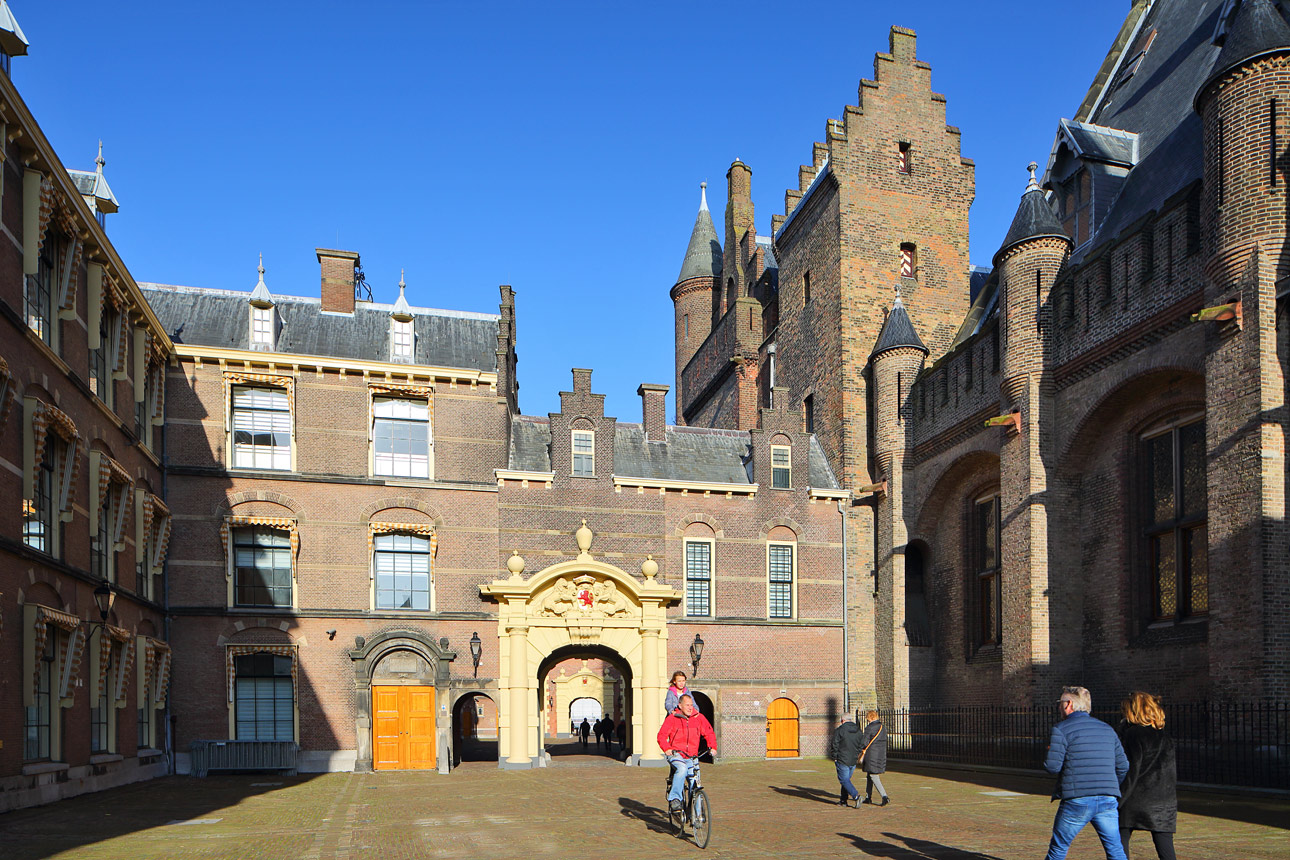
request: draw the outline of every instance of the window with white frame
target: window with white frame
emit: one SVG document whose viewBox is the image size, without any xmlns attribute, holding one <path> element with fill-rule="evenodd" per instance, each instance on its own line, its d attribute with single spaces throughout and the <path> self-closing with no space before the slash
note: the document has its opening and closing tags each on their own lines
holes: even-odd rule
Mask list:
<svg viewBox="0 0 1290 860">
<path fill-rule="evenodd" d="M 237 740 L 257 740 L 294 741 L 294 695 L 291 671 L 292 657 L 260 652 L 235 657 L 235 736 Z"/>
<path fill-rule="evenodd" d="M 783 445 L 771 445 L 772 483 L 772 488 L 791 488 L 791 447 Z"/>
<path fill-rule="evenodd" d="M 382 397 L 374 397 L 373 402 L 373 474 L 380 476 L 429 478 L 430 440 L 429 401 Z"/>
<path fill-rule="evenodd" d="M 411 360 L 413 356 L 414 338 L 412 321 L 403 321 L 396 319 L 391 320 L 391 358 L 395 361 L 404 361 Z"/>
<path fill-rule="evenodd" d="M 292 551 L 289 532 L 261 525 L 232 529 L 234 578 L 234 605 L 240 607 L 292 607 Z"/>
<path fill-rule="evenodd" d="M 375 605 L 377 609 L 412 610 L 430 610 L 432 605 L 432 576 L 431 543 L 429 538 L 413 534 L 392 533 L 375 535 L 374 540 L 374 553 Z"/>
<path fill-rule="evenodd" d="M 706 617 L 712 615 L 712 565 L 713 545 L 712 541 L 696 540 L 686 540 L 684 545 L 685 557 L 685 612 L 687 616 Z"/>
<path fill-rule="evenodd" d="M 274 316 L 275 310 L 272 306 L 268 307 L 251 306 L 251 334 L 250 341 L 252 349 L 273 350 L 275 343 L 275 321 Z"/>
<path fill-rule="evenodd" d="M 584 430 L 573 430 L 572 435 L 572 475 L 590 477 L 595 475 L 594 436 L 594 431 Z"/>
<path fill-rule="evenodd" d="M 791 543 L 768 543 L 768 614 L 770 618 L 794 618 L 795 566 L 795 545 Z"/>
<path fill-rule="evenodd" d="M 232 386 L 233 467 L 243 468 L 287 471 L 291 469 L 291 411 L 287 391 L 277 388 L 242 386 Z"/>
</svg>

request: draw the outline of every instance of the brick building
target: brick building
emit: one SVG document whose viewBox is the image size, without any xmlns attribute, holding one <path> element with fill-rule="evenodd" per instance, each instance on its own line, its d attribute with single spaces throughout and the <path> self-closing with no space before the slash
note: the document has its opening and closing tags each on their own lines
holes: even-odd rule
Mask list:
<svg viewBox="0 0 1290 860">
<path fill-rule="evenodd" d="M 968 222 L 975 177 L 910 31 L 896 26 L 853 105 L 829 121 L 765 236 L 756 233 L 749 165 L 730 165 L 723 235 L 716 231 L 705 192 L 675 286 L 676 424 L 665 421 L 666 385 L 642 384 L 639 423 L 606 416 L 589 369 L 576 369 L 557 413 L 527 417 L 518 409 L 516 297 L 503 285 L 496 312 L 438 310 L 369 300 L 358 252 L 319 248 L 320 286 L 280 288 L 265 273 L 246 291 L 134 283 L 104 236 L 101 217 L 117 205 L 101 174 L 64 170 L 4 76 L 2 305 L 11 332 L 0 394 L 0 449 L 14 506 L 0 518 L 0 641 L 10 689 L 31 686 L 25 711 L 7 697 L 0 775 L 14 806 L 155 773 L 164 749 L 183 770 L 192 740 L 297 741 L 302 770 L 450 767 L 467 739 L 494 738 L 501 768 L 539 767 L 591 665 L 607 712 L 628 719 L 630 751 L 642 765 L 660 762 L 654 738 L 671 669 L 687 668 L 725 756 L 820 754 L 835 720 L 854 707 L 1049 701 L 1054 684 L 1082 682 L 1104 699 L 1143 686 L 1176 698 L 1278 698 L 1287 692 L 1290 578 L 1285 517 L 1286 104 L 1290 99 L 1290 24 L 1270 0 L 1137 0 L 1074 118 L 1060 120 L 1047 164 L 1035 166 L 990 269 L 968 265 Z M 106 577 L 119 598 L 106 625 L 96 625 L 92 590 Z M 15 23 L 0 42 L 19 54 Z"/>
</svg>

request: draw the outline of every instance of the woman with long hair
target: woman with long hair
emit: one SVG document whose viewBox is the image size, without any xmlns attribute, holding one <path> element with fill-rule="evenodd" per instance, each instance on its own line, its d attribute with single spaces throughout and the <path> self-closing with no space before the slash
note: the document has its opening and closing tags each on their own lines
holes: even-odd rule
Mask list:
<svg viewBox="0 0 1290 860">
<path fill-rule="evenodd" d="M 1177 816 L 1175 744 L 1164 730 L 1165 716 L 1158 697 L 1142 692 L 1133 692 L 1121 705 L 1123 719 L 1117 731 L 1129 763 L 1129 770 L 1121 786 L 1121 798 L 1119 806 L 1119 826 L 1121 841 L 1127 853 L 1130 836 L 1134 830 L 1150 831 L 1159 860 L 1175 860 L 1173 841 Z"/>
</svg>

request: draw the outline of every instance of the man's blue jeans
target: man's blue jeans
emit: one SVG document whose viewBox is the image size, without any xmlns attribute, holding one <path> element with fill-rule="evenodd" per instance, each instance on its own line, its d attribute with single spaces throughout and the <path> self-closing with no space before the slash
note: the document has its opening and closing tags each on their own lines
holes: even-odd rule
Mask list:
<svg viewBox="0 0 1290 860">
<path fill-rule="evenodd" d="M 672 768 L 671 782 L 667 798 L 669 803 L 674 800 L 681 802 L 684 784 L 690 772 L 698 763 L 697 758 L 689 758 L 678 755 L 666 757 Z"/>
<path fill-rule="evenodd" d="M 1055 819 L 1050 844 L 1045 860 L 1064 860 L 1072 842 L 1082 828 L 1091 822 L 1099 837 L 1108 860 L 1128 860 L 1120 840 L 1118 829 L 1118 805 L 1115 796 L 1102 795 L 1061 800 Z"/>
<path fill-rule="evenodd" d="M 844 796 L 839 800 L 854 799 L 858 799 L 859 793 L 852 781 L 852 775 L 855 770 L 855 765 L 848 766 L 838 762 L 835 763 L 838 779 Z"/>
</svg>

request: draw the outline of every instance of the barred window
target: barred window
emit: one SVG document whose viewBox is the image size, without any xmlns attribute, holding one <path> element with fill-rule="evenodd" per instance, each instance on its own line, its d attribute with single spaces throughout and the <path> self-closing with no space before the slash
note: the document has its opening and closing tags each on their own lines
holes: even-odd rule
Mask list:
<svg viewBox="0 0 1290 860">
<path fill-rule="evenodd" d="M 287 392 L 280 389 L 237 386 L 232 388 L 233 464 L 236 468 L 291 470 L 291 415 Z"/>
<path fill-rule="evenodd" d="M 384 476 L 429 478 L 430 441 L 429 406 L 427 401 L 378 397 L 373 400 L 373 424 L 374 474 Z"/>
<path fill-rule="evenodd" d="M 1141 514 L 1147 546 L 1146 556 L 1152 593 L 1152 620 L 1174 620 L 1203 615 L 1208 611 L 1206 446 L 1204 422 L 1196 421 L 1142 440 L 1141 454 L 1145 475 Z"/>
<path fill-rule="evenodd" d="M 430 541 L 427 537 L 405 534 L 382 534 L 375 537 L 374 573 L 376 586 L 376 609 L 427 610 L 431 609 L 431 590 L 432 586 Z"/>
<path fill-rule="evenodd" d="M 689 616 L 711 616 L 711 606 L 712 543 L 707 541 L 687 541 L 685 543 L 685 613 Z"/>
<path fill-rule="evenodd" d="M 233 533 L 235 579 L 234 584 L 234 606 L 290 607 L 292 603 L 292 563 L 290 541 L 288 532 L 264 527 L 236 528 Z"/>
<path fill-rule="evenodd" d="M 594 431 L 574 430 L 572 434 L 572 474 L 576 476 L 594 476 Z"/>
<path fill-rule="evenodd" d="M 236 740 L 294 741 L 294 702 L 291 672 L 292 657 L 263 653 L 237 656 L 234 661 L 236 676 L 235 710 Z"/>
<path fill-rule="evenodd" d="M 769 599 L 769 618 L 792 618 L 794 614 L 794 544 L 770 543 L 768 547 Z"/>
</svg>

